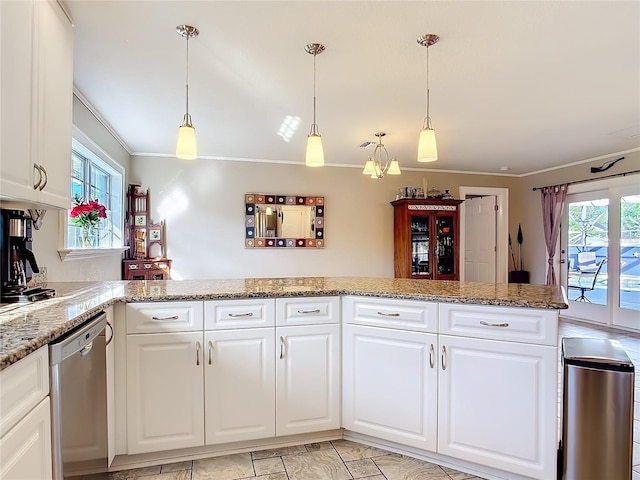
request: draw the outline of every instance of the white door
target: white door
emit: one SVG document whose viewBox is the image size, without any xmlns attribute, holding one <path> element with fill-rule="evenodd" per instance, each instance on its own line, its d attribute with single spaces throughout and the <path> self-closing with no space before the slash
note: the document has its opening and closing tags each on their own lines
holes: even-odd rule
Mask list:
<svg viewBox="0 0 640 480">
<path fill-rule="evenodd" d="M 437 336 L 433 334 L 354 325 L 343 325 L 343 426 L 349 430 L 406 445 L 432 451 L 436 451 L 437 425 Z"/>
<path fill-rule="evenodd" d="M 199 446 L 204 445 L 203 357 L 202 344 L 203 336 L 201 332 L 179 332 L 181 333 L 139 334 L 127 335 L 127 430 L 128 454 L 134 454 Z"/>
<path fill-rule="evenodd" d="M 555 478 L 557 439 L 557 349 L 553 347 L 440 335 L 440 356 L 438 392 L 438 453 L 542 480 Z"/>
<path fill-rule="evenodd" d="M 50 423 L 50 402 L 48 396 L 0 440 L 0 479 L 4 480 L 29 479 L 52 479 L 51 431 Z"/>
<path fill-rule="evenodd" d="M 257 328 L 253 329 L 222 330 L 205 332 L 205 396 L 206 400 L 205 419 L 205 436 L 207 445 L 271 437 L 275 436 L 275 332 L 273 328 Z"/>
<path fill-rule="evenodd" d="M 341 428 L 340 403 L 340 324 L 324 324 L 322 325 L 279 327 L 276 332 L 277 354 L 276 367 L 276 436 L 314 432 Z"/>
<path fill-rule="evenodd" d="M 465 213 L 464 217 L 465 222 L 464 281 L 488 282 L 494 283 L 496 279 L 496 214 L 497 200 L 495 196 L 485 196 L 466 199 L 464 203 Z"/>
</svg>

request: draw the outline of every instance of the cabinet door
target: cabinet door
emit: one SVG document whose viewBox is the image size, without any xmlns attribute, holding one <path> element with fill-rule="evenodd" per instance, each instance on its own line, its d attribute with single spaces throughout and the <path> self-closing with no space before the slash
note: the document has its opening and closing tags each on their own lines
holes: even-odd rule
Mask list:
<svg viewBox="0 0 640 480">
<path fill-rule="evenodd" d="M 432 334 L 353 325 L 343 325 L 343 424 L 346 429 L 430 451 L 436 451 L 437 427 L 437 366 L 436 362 L 437 336 Z"/>
<path fill-rule="evenodd" d="M 67 208 L 71 207 L 70 186 L 72 127 L 73 79 L 73 34 L 72 27 L 57 1 L 37 1 L 37 33 L 38 37 L 37 62 L 37 90 L 38 108 L 34 162 L 40 165 L 43 176 L 43 182 L 36 192 L 35 200 L 44 204 Z"/>
<path fill-rule="evenodd" d="M 276 435 L 284 435 L 313 432 L 340 428 L 340 325 L 334 324 L 324 325 L 280 327 L 276 330 L 278 348 L 276 364 Z"/>
<path fill-rule="evenodd" d="M 458 223 L 457 218 L 457 212 L 438 212 L 434 214 L 432 239 L 434 239 L 433 252 L 433 278 L 439 280 L 456 280 L 459 274 L 458 269 L 459 260 L 458 243 L 459 234 L 457 230 Z"/>
<path fill-rule="evenodd" d="M 205 332 L 205 371 L 206 421 L 205 432 L 207 445 L 271 437 L 275 435 L 275 332 L 273 328 L 223 330 Z"/>
<path fill-rule="evenodd" d="M 4 480 L 29 479 L 52 479 L 51 433 L 50 420 L 50 406 L 49 397 L 46 398 L 0 440 L 0 479 Z"/>
<path fill-rule="evenodd" d="M 440 344 L 438 453 L 515 473 L 532 478 L 543 479 L 555 478 L 557 439 L 557 349 L 553 347 L 440 335 Z"/>
<path fill-rule="evenodd" d="M 411 278 L 418 278 L 429 279 L 433 278 L 434 265 L 431 250 L 433 250 L 433 226 L 432 215 L 422 212 L 409 212 L 409 222 L 411 245 Z"/>
<path fill-rule="evenodd" d="M 204 442 L 203 357 L 201 332 L 185 332 L 181 333 L 142 334 L 127 336 L 127 438 L 129 454 L 144 453 L 172 449 L 202 446 Z"/>
<path fill-rule="evenodd" d="M 2 127 L 0 131 L 0 169 L 2 173 L 0 180 L 0 191 L 2 196 L 24 199 L 29 199 L 33 196 L 32 171 L 32 106 L 33 86 L 32 82 L 34 37 L 34 1 L 8 2 L 2 1 L 0 4 L 1 38 L 0 42 L 2 63 L 0 87 L 1 91 L 0 106 Z"/>
</svg>

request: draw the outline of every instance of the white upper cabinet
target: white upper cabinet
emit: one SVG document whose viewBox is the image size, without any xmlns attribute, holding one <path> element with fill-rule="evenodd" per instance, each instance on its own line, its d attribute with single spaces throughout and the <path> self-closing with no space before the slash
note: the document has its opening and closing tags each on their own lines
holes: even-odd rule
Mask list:
<svg viewBox="0 0 640 480">
<path fill-rule="evenodd" d="M 0 2 L 2 68 L 0 109 L 2 126 L 0 142 L 0 198 L 21 201 L 40 206 L 59 208 L 71 207 L 70 188 L 73 86 L 73 37 L 72 26 L 56 1 L 39 1 Z"/>
</svg>

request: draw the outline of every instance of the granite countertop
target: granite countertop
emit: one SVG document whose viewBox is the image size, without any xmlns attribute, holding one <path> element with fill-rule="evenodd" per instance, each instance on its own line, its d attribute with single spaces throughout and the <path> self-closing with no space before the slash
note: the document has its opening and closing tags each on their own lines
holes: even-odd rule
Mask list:
<svg viewBox="0 0 640 480">
<path fill-rule="evenodd" d="M 288 278 L 257 278 L 222 280 L 119 281 L 52 283 L 45 285 L 56 290 L 56 297 L 25 305 L 7 305 L 0 308 L 0 366 L 1 370 L 81 324 L 100 310 L 118 302 L 226 299 L 310 296 L 352 295 L 404 299 L 413 299 L 440 302 L 550 309 L 564 309 L 569 307 L 564 292 L 560 287 L 522 284 L 496 284 L 467 282 L 355 277 L 292 277 Z"/>
</svg>

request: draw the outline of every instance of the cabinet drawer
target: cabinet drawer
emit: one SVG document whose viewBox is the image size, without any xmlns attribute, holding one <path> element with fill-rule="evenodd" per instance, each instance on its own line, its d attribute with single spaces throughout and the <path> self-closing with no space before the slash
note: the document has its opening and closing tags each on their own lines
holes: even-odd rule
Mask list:
<svg viewBox="0 0 640 480">
<path fill-rule="evenodd" d="M 14 426 L 49 393 L 49 365 L 48 346 L 44 346 L 0 372 L 0 438 Z"/>
<path fill-rule="evenodd" d="M 310 297 L 308 298 L 280 298 L 276 299 L 276 322 L 278 326 L 295 325 L 305 325 L 318 324 L 339 323 L 340 319 L 340 297 Z"/>
<path fill-rule="evenodd" d="M 536 309 L 452 304 L 440 304 L 439 321 L 439 333 L 444 334 L 478 338 L 513 341 L 526 343 L 557 346 L 558 314 L 557 310 Z"/>
<path fill-rule="evenodd" d="M 157 302 L 155 303 L 132 303 L 126 305 L 127 333 L 157 333 L 177 331 L 197 331 L 203 329 L 203 302 Z"/>
<path fill-rule="evenodd" d="M 227 300 L 205 301 L 205 330 L 215 330 L 239 328 L 268 327 L 275 327 L 275 299 L 248 299 L 244 300 Z"/>
<path fill-rule="evenodd" d="M 394 328 L 404 330 L 419 331 L 437 333 L 438 304 L 422 301 L 364 297 L 343 297 L 342 308 L 343 323 L 347 323 Z"/>
</svg>

